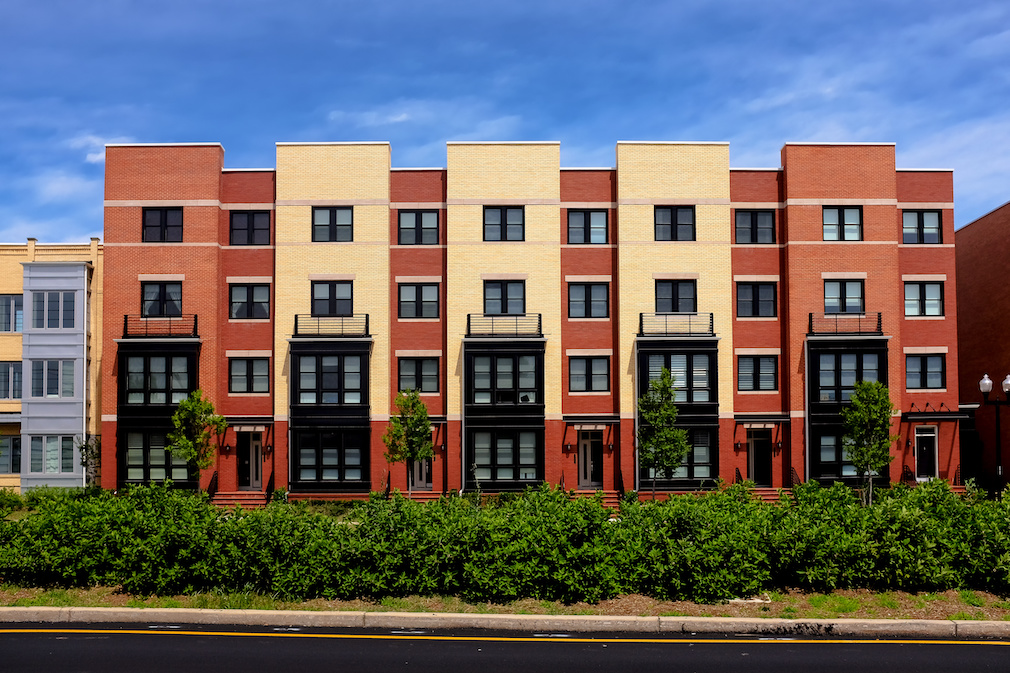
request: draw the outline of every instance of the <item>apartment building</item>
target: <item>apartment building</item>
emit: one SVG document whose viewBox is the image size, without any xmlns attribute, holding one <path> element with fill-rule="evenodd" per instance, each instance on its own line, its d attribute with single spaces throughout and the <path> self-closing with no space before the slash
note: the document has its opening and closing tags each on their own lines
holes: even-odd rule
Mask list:
<svg viewBox="0 0 1010 673">
<path fill-rule="evenodd" d="M 422 497 L 457 490 L 505 491 L 545 482 L 583 491 L 691 490 L 741 478 L 771 489 L 813 478 L 827 482 L 855 478 L 842 446 L 840 413 L 857 379 L 884 381 L 899 411 L 890 479 L 955 478 L 959 473 L 957 393 L 945 378 L 957 376 L 951 172 L 897 169 L 891 144 L 788 144 L 774 169 L 730 169 L 728 143 L 621 142 L 612 168 L 562 168 L 559 143 L 448 143 L 445 168 L 392 168 L 388 143 L 277 143 L 276 169 L 224 170 L 221 145 L 110 145 L 107 151 L 105 332 L 103 486 L 172 478 L 178 484 L 212 489 L 220 501 L 259 500 L 281 487 L 295 497 L 354 497 L 389 486 L 406 490 L 409 470 L 385 463 L 382 439 L 398 390 L 418 389 L 434 424 L 435 459 L 409 468 L 413 489 Z M 679 423 L 688 431 L 692 450 L 681 467 L 656 474 L 639 468 L 635 448 L 638 398 L 665 367 L 678 385 Z M 215 467 L 200 475 L 164 451 L 174 404 L 199 387 L 230 421 Z"/>
</svg>

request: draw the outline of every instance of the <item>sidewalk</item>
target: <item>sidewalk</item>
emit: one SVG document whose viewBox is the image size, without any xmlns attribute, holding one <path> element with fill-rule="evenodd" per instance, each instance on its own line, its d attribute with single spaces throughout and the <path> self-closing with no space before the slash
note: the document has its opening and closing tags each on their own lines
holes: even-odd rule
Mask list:
<svg viewBox="0 0 1010 673">
<path fill-rule="evenodd" d="M 769 619 L 703 617 L 640 617 L 519 615 L 438 613 L 211 610 L 175 608 L 26 607 L 0 607 L 0 623 L 39 623 L 43 624 L 116 623 L 345 628 L 450 630 L 455 629 L 491 629 L 533 633 L 612 633 L 712 635 L 743 634 L 776 637 L 813 637 L 935 639 L 1010 639 L 1010 622 L 945 620 Z"/>
</svg>

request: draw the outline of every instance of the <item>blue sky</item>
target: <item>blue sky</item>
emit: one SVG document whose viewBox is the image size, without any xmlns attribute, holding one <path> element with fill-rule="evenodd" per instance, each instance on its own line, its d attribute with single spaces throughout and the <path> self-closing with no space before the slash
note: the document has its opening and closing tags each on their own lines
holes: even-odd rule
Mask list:
<svg viewBox="0 0 1010 673">
<path fill-rule="evenodd" d="M 621 0 L 371 0 L 0 0 L 0 242 L 20 242 L 31 235 L 43 242 L 78 241 L 102 234 L 103 146 L 107 142 L 222 142 L 228 167 L 273 167 L 276 141 L 383 140 L 391 142 L 393 166 L 444 166 L 446 140 L 559 140 L 563 166 L 612 166 L 618 140 L 729 140 L 732 167 L 778 167 L 780 146 L 789 141 L 895 141 L 899 167 L 954 168 L 958 226 L 1010 200 L 1010 3 L 963 0 L 793 2 L 784 0 Z"/>
</svg>

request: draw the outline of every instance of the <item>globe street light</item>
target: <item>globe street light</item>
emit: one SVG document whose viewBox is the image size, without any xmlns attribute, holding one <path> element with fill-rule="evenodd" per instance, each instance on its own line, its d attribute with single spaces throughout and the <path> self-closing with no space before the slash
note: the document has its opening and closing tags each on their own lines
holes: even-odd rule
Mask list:
<svg viewBox="0 0 1010 673">
<path fill-rule="evenodd" d="M 1010 374 L 1000 383 L 1006 400 L 994 399 L 990 400 L 990 395 L 993 386 L 993 382 L 986 373 L 978 384 L 979 389 L 983 396 L 984 405 L 991 405 L 996 407 L 995 417 L 997 470 L 998 477 L 1002 477 L 1002 439 L 1000 425 L 1000 407 L 1010 405 Z"/>
</svg>

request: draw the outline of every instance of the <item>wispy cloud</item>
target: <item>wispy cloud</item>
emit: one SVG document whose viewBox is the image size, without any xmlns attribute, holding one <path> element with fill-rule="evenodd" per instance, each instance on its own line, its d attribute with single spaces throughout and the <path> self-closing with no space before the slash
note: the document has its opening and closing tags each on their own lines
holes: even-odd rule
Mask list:
<svg viewBox="0 0 1010 673">
<path fill-rule="evenodd" d="M 82 134 L 70 139 L 66 144 L 70 149 L 82 149 L 86 151 L 85 156 L 85 162 L 96 164 L 104 163 L 105 159 L 105 145 L 111 143 L 116 143 L 131 142 L 133 139 L 126 136 L 104 137 L 92 134 Z"/>
</svg>

